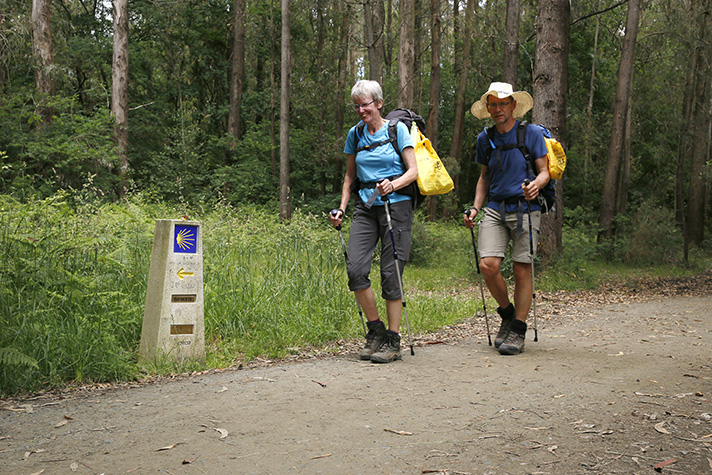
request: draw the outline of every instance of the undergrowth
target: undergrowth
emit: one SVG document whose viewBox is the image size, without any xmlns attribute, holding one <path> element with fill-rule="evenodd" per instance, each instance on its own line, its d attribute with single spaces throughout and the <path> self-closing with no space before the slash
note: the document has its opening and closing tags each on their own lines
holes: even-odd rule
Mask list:
<svg viewBox="0 0 712 475">
<path fill-rule="evenodd" d="M 258 357 L 279 358 L 307 347 L 326 348 L 336 340 L 361 338 L 362 328 L 353 295 L 348 291 L 344 259 L 338 234 L 328 223 L 327 215 L 296 211 L 290 223 L 281 223 L 272 210 L 253 206 L 235 208 L 225 204 L 169 205 L 132 192 L 118 203 L 104 203 L 87 189 L 78 192 L 59 193 L 50 198 L 19 201 L 9 196 L 0 196 L 0 317 L 3 329 L 0 335 L 0 396 L 53 388 L 68 384 L 131 380 L 145 373 L 160 374 L 229 366 Z M 206 359 L 204 363 L 163 360 L 141 368 L 137 362 L 155 219 L 178 218 L 184 215 L 203 224 Z M 481 309 L 471 290 L 478 284 L 471 233 L 458 222 L 428 223 L 418 218 L 413 227 L 413 251 L 404 278 L 408 314 L 413 333 L 430 331 L 475 316 Z M 653 275 L 692 275 L 710 267 L 710 254 L 694 249 L 692 264 L 683 265 L 680 257 L 669 248 L 657 263 L 649 256 L 663 252 L 660 235 L 644 254 L 636 232 L 630 240 L 618 240 L 612 259 L 610 249 L 595 242 L 595 230 L 575 221 L 564 229 L 564 252 L 551 262 L 537 264 L 536 288 L 548 290 L 592 288 L 615 273 L 631 278 Z M 641 220 L 647 233 L 665 233 L 661 220 Z M 371 275 L 376 295 L 380 295 L 377 251 Z M 511 262 L 506 258 L 503 264 L 504 277 L 511 281 Z M 676 236 L 666 236 L 668 246 L 677 245 Z M 344 223 L 343 237 L 348 240 L 349 222 Z"/>
</svg>

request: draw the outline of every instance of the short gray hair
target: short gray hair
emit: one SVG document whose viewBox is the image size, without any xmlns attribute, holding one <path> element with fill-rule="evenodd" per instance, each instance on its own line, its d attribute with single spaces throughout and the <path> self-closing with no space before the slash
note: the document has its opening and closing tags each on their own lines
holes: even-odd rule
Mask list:
<svg viewBox="0 0 712 475">
<path fill-rule="evenodd" d="M 351 99 L 360 98 L 365 98 L 369 97 L 376 101 L 383 101 L 383 94 L 381 86 L 377 81 L 371 80 L 358 80 L 351 90 Z"/>
</svg>

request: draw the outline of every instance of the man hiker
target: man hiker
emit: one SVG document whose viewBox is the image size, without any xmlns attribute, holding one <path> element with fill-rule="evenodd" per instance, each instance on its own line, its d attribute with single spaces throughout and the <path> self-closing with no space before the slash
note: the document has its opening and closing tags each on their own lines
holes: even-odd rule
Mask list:
<svg viewBox="0 0 712 475">
<path fill-rule="evenodd" d="M 495 124 L 478 135 L 476 150 L 476 160 L 481 166 L 473 205 L 464 216 L 464 224 L 471 229 L 478 214 L 483 214 L 479 227 L 479 248 L 480 268 L 488 289 L 498 305 L 497 312 L 503 321 L 495 338 L 495 346 L 502 355 L 516 355 L 524 350 L 527 326 L 526 321 L 532 303 L 533 287 L 531 268 L 534 256 L 530 254 L 530 235 L 522 230 L 528 229 L 530 219 L 533 230 L 533 245 L 535 251 L 539 229 L 541 207 L 536 198 L 549 181 L 547 150 L 543 135 L 532 127 L 526 127 L 525 145 L 531 157 L 536 157 L 534 166 L 528 166 L 524 155 L 517 146 L 517 130 L 521 117 L 532 108 L 533 100 L 529 93 L 522 91 L 513 92 L 513 87 L 509 83 L 493 82 L 471 109 L 472 114 L 479 119 L 492 118 Z M 513 243 L 512 250 L 513 271 L 515 282 L 512 304 L 510 300 L 506 283 L 500 271 L 500 266 L 510 239 Z"/>
</svg>

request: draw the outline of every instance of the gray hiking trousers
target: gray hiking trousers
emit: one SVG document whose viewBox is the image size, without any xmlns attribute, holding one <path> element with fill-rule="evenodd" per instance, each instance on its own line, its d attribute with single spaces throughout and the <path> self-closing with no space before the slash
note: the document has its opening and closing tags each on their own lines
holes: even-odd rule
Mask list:
<svg viewBox="0 0 712 475">
<path fill-rule="evenodd" d="M 379 239 L 381 243 L 381 293 L 383 298 L 387 300 L 401 300 L 401 293 L 397 275 L 391 238 L 385 214 L 385 206 L 374 206 L 369 209 L 364 206 L 360 199 L 357 199 L 350 230 L 348 246 L 348 260 L 347 269 L 350 291 L 356 291 L 371 287 L 370 276 L 372 257 Z M 411 249 L 411 228 L 413 213 L 412 201 L 408 200 L 390 204 L 391 221 L 395 239 L 401 277 Z"/>
</svg>

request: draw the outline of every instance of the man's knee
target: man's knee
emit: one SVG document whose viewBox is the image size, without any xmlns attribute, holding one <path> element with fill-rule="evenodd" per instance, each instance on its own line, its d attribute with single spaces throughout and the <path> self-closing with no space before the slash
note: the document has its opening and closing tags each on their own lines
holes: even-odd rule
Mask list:
<svg viewBox="0 0 712 475">
<path fill-rule="evenodd" d="M 486 257 L 481 259 L 480 264 L 480 268 L 484 276 L 489 276 L 496 275 L 500 272 L 501 259 L 494 257 Z"/>
</svg>

